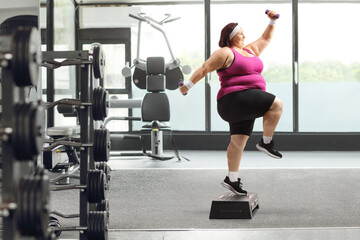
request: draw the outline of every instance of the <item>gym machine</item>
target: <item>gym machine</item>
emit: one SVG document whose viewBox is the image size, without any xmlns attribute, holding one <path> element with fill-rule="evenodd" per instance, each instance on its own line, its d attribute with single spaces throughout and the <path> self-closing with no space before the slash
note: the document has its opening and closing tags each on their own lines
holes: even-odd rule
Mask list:
<svg viewBox="0 0 360 240">
<path fill-rule="evenodd" d="M 52 69 L 54 69 L 64 66 L 80 66 L 81 70 L 80 88 L 80 99 L 61 99 L 52 103 L 47 103 L 45 107 L 47 109 L 58 106 L 58 110 L 66 116 L 77 116 L 80 127 L 80 138 L 78 138 L 64 134 L 55 134 L 47 143 L 51 145 L 43 149 L 49 151 L 61 146 L 73 147 L 80 152 L 80 158 L 79 162 L 80 176 L 73 174 L 67 174 L 61 175 L 57 178 L 52 180 L 52 182 L 60 181 L 65 178 L 78 178 L 81 184 L 51 187 L 51 191 L 58 191 L 74 189 L 80 189 L 80 209 L 79 214 L 66 215 L 56 211 L 52 211 L 52 214 L 67 218 L 72 217 L 79 217 L 79 226 L 62 228 L 59 221 L 55 217 L 51 216 L 49 220 L 49 225 L 52 232 L 56 235 L 60 235 L 61 231 L 79 231 L 80 236 L 79 239 L 107 239 L 108 214 L 108 201 L 106 205 L 105 191 L 109 177 L 104 174 L 109 172 L 106 163 L 109 158 L 109 152 L 111 147 L 109 131 L 104 128 L 94 130 L 94 121 L 103 121 L 107 116 L 107 111 L 109 104 L 108 93 L 101 87 L 94 88 L 94 79 L 104 78 L 105 55 L 100 44 L 94 43 L 89 51 L 67 51 L 43 52 L 43 57 L 42 66 Z M 95 170 L 95 162 L 101 162 L 96 165 L 103 170 Z M 97 204 L 96 211 L 92 211 L 93 207 L 89 204 Z M 60 62 L 54 59 L 66 59 Z M 77 154 L 75 150 L 73 154 Z"/>
<path fill-rule="evenodd" d="M 172 137 L 172 131 L 169 123 L 170 119 L 170 104 L 164 89 L 173 90 L 178 89 L 178 83 L 184 81 L 183 73 L 188 74 L 191 72 L 191 67 L 187 65 L 183 66 L 180 64 L 180 60 L 175 57 L 165 32 L 161 27 L 165 24 L 178 20 L 180 18 L 170 18 L 171 14 L 165 14 L 165 18 L 159 21 L 156 20 L 144 13 L 139 13 L 136 15 L 129 14 L 130 17 L 139 21 L 138 26 L 137 58 L 134 59 L 132 68 L 124 67 L 122 71 L 123 76 L 128 77 L 132 76 L 132 80 L 137 87 L 148 91 L 143 100 L 141 105 L 142 121 L 148 123 L 143 126 L 141 132 L 141 140 L 143 133 L 150 130 L 151 134 L 151 153 L 146 153 L 143 142 L 143 154 L 159 160 L 169 160 L 175 156 L 163 156 L 163 131 L 166 130 L 170 132 L 171 143 L 176 157 L 181 161 L 177 147 Z M 141 28 L 143 22 L 147 23 L 153 28 L 161 33 L 165 40 L 172 59 L 166 63 L 163 57 L 150 57 L 145 60 L 140 59 L 140 50 Z M 131 71 L 134 68 L 133 76 Z"/>
<path fill-rule="evenodd" d="M 2 69 L 2 115 L 0 128 L 2 144 L 2 202 L 0 206 L 3 219 L 3 239 L 45 239 L 49 238 L 48 223 L 49 209 L 48 205 L 49 197 L 49 178 L 44 170 L 39 167 L 34 172 L 36 160 L 42 149 L 44 129 L 44 110 L 41 101 L 29 101 L 25 93 L 31 87 L 36 87 L 38 81 L 39 65 L 41 61 L 40 42 L 39 32 L 34 28 L 26 27 L 19 27 L 10 34 L 0 37 L 0 61 Z"/>
</svg>

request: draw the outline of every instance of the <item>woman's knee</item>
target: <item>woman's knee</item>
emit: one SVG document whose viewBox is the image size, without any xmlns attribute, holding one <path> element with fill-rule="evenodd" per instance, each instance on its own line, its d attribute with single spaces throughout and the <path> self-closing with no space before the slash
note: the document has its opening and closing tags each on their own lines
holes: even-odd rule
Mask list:
<svg viewBox="0 0 360 240">
<path fill-rule="evenodd" d="M 231 140 L 230 145 L 231 143 L 234 147 L 242 149 L 244 148 L 246 144 L 248 139 L 249 139 L 249 136 L 245 135 L 237 134 L 233 135 L 231 135 Z"/>
<path fill-rule="evenodd" d="M 275 99 L 270 108 L 270 110 L 272 110 L 280 113 L 281 114 L 283 110 L 283 103 L 281 99 L 277 97 L 275 97 Z"/>
</svg>

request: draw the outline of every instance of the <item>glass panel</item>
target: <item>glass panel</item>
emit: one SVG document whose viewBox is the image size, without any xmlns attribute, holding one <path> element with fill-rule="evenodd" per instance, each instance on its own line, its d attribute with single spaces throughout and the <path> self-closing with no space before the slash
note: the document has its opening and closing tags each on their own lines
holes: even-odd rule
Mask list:
<svg viewBox="0 0 360 240">
<path fill-rule="evenodd" d="M 179 20 L 167 23 L 162 26 L 165 31 L 175 58 L 179 59 L 182 64 L 186 64 L 191 66 L 193 70 L 201 66 L 204 58 L 204 25 L 203 4 L 197 5 L 142 6 L 135 6 L 142 9 L 140 11 L 150 15 L 157 20 L 161 20 L 165 18 L 166 13 L 171 14 L 171 18 L 182 17 Z M 170 123 L 173 130 L 184 130 L 205 131 L 205 110 L 204 87 L 204 81 L 198 83 L 186 97 L 182 96 L 178 90 L 166 90 L 170 103 L 171 116 Z M 150 56 L 163 56 L 167 64 L 171 59 L 171 55 L 163 35 L 158 31 L 147 24 L 143 22 L 141 31 L 140 58 L 145 59 Z M 132 55 L 134 59 L 137 55 L 137 36 L 138 30 L 137 25 L 131 28 L 132 32 Z M 142 99 L 147 91 L 137 88 L 133 83 L 132 87 L 133 93 L 133 98 Z M 140 130 L 142 123 L 134 122 L 134 130 Z M 140 109 L 133 109 L 134 116 L 141 116 Z M 187 82 L 190 75 L 184 75 L 184 81 Z"/>
<path fill-rule="evenodd" d="M 339 3 L 337 4 L 311 4 L 303 3 L 299 5 L 299 47 L 300 53 L 299 78 L 299 131 L 326 132 L 356 132 L 360 131 L 359 125 L 360 121 L 360 110 L 358 106 L 360 101 L 360 63 L 358 55 L 360 51 L 360 28 L 348 26 L 354 22 L 354 16 L 357 16 L 360 10 L 360 4 Z M 316 16 L 316 22 L 311 16 Z M 336 17 L 333 16 L 335 11 Z"/>
<path fill-rule="evenodd" d="M 77 121 L 76 117 L 65 117 L 61 114 L 58 113 L 57 108 L 56 106 L 54 112 L 54 117 L 55 121 L 54 126 L 73 126 L 77 125 Z M 54 101 L 56 101 L 63 98 L 73 98 L 73 96 L 69 95 L 56 95 Z M 45 98 L 46 100 L 46 97 Z"/>
<path fill-rule="evenodd" d="M 55 51 L 62 50 L 75 50 L 75 25 L 74 21 L 75 17 L 75 9 L 74 5 L 71 1 L 65 0 L 54 0 L 54 19 L 57 19 L 54 23 L 55 33 Z"/>
<path fill-rule="evenodd" d="M 281 16 L 276 25 L 276 30 L 273 38 L 270 44 L 260 56 L 264 64 L 263 75 L 267 84 L 266 90 L 280 98 L 284 104 L 284 111 L 276 130 L 279 131 L 292 131 L 292 59 L 292 38 L 291 31 L 292 31 L 291 1 L 284 4 L 211 4 L 211 12 L 216 14 L 211 14 L 211 40 L 212 52 L 219 48 L 218 43 L 222 28 L 231 22 L 238 22 L 243 28 L 246 39 L 244 44 L 248 44 L 258 39 L 268 25 L 269 19 L 264 13 L 267 8 L 276 10 Z M 220 88 L 219 78 L 215 71 L 211 75 L 211 129 L 214 131 L 229 131 L 228 123 L 221 119 L 217 112 L 217 104 L 216 99 L 217 93 Z M 262 118 L 255 120 L 254 131 L 262 131 Z"/>
<path fill-rule="evenodd" d="M 129 121 L 119 120 L 112 120 L 114 121 L 110 121 L 105 127 L 111 131 L 129 131 Z M 109 108 L 108 117 L 114 117 L 112 116 L 123 117 L 127 117 L 128 115 L 128 109 L 122 108 Z M 114 95 L 110 95 L 110 99 L 120 99 L 118 100 L 128 99 L 128 95 L 124 94 L 118 94 Z"/>
<path fill-rule="evenodd" d="M 105 68 L 104 87 L 107 89 L 125 89 L 125 77 L 121 74 L 121 70 L 125 65 L 125 44 L 102 44 L 102 47 L 105 54 L 106 60 Z M 83 50 L 89 50 L 91 45 L 89 44 L 83 44 Z"/>
</svg>

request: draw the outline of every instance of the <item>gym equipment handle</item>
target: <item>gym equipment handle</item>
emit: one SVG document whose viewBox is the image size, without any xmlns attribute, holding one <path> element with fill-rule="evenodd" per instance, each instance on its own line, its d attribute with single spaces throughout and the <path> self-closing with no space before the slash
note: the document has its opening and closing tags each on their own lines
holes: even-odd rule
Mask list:
<svg viewBox="0 0 360 240">
<path fill-rule="evenodd" d="M 129 16 L 136 19 L 140 21 L 145 21 L 146 23 L 146 20 L 132 14 L 129 14 Z"/>
<path fill-rule="evenodd" d="M 183 86 L 184 85 L 184 81 L 183 83 L 182 81 L 178 83 L 179 86 Z M 182 95 L 184 95 L 184 96 L 188 94 L 186 93 Z"/>
<path fill-rule="evenodd" d="M 276 15 L 277 20 L 280 16 L 280 14 L 276 14 Z M 268 14 L 269 10 L 267 9 L 265 12 L 265 14 Z"/>
</svg>

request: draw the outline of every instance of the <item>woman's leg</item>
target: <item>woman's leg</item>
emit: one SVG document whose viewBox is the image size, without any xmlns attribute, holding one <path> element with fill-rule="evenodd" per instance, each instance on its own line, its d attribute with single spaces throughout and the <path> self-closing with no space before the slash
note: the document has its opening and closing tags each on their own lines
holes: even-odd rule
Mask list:
<svg viewBox="0 0 360 240">
<path fill-rule="evenodd" d="M 236 135 L 231 135 L 231 140 L 229 145 L 227 149 L 227 153 L 228 167 L 229 171 L 233 172 L 237 172 L 239 171 L 240 163 L 242 157 L 243 151 L 249 138 L 249 136 L 240 134 L 234 134 Z"/>
<path fill-rule="evenodd" d="M 240 180 L 238 180 L 238 173 L 240 165 L 241 158 L 246 144 L 249 137 L 248 135 L 236 134 L 235 135 L 231 135 L 231 140 L 227 150 L 228 167 L 229 171 L 228 176 L 226 176 L 226 177 L 222 183 L 223 186 L 236 194 L 241 195 L 246 195 L 247 191 L 242 189 L 242 184 Z"/>
<path fill-rule="evenodd" d="M 273 136 L 277 125 L 279 121 L 282 114 L 283 108 L 283 104 L 281 100 L 277 97 L 276 97 L 269 110 L 264 114 L 263 119 L 263 135 L 267 137 L 271 137 Z"/>
<path fill-rule="evenodd" d="M 278 159 L 282 158 L 282 154 L 277 151 L 274 147 L 274 143 L 272 139 L 277 125 L 279 121 L 282 114 L 283 108 L 283 104 L 281 100 L 277 97 L 276 97 L 268 111 L 264 114 L 263 119 L 263 137 L 261 141 L 256 145 L 257 149 L 261 151 L 274 158 Z"/>
</svg>

